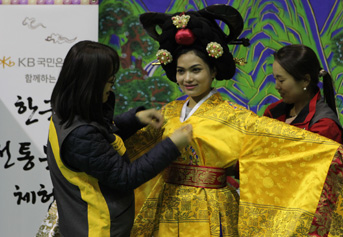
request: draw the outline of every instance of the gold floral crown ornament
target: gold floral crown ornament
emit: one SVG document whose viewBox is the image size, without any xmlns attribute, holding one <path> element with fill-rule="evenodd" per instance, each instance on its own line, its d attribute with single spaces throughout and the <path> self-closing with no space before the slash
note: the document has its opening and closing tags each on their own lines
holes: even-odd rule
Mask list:
<svg viewBox="0 0 343 237">
<path fill-rule="evenodd" d="M 190 19 L 190 16 L 188 15 L 183 14 L 179 16 L 173 16 L 172 19 L 173 23 L 176 27 L 177 28 L 185 28 L 187 25 Z"/>
<path fill-rule="evenodd" d="M 162 49 L 161 49 L 157 51 L 156 55 L 157 59 L 160 63 L 160 64 L 164 64 L 165 65 L 171 62 L 172 62 L 173 58 L 171 54 L 168 50 Z"/>
<path fill-rule="evenodd" d="M 234 62 L 239 65 L 242 66 L 247 64 L 247 61 L 243 58 L 233 58 Z"/>
<path fill-rule="evenodd" d="M 208 43 L 206 47 L 206 51 L 207 51 L 209 56 L 216 58 L 221 57 L 223 53 L 223 48 L 219 43 L 215 42 L 212 42 Z"/>
</svg>

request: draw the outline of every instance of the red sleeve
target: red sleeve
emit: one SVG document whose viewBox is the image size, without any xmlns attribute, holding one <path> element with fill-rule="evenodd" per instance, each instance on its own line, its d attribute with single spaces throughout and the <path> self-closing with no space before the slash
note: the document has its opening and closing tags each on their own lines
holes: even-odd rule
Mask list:
<svg viewBox="0 0 343 237">
<path fill-rule="evenodd" d="M 264 112 L 263 116 L 264 116 L 272 118 L 272 116 L 270 112 L 270 110 L 271 106 L 269 105 Z"/>
<path fill-rule="evenodd" d="M 342 132 L 338 125 L 333 120 L 326 118 L 324 118 L 319 120 L 314 124 L 312 125 L 309 131 L 320 134 L 321 135 L 336 141 L 342 144 Z"/>
</svg>

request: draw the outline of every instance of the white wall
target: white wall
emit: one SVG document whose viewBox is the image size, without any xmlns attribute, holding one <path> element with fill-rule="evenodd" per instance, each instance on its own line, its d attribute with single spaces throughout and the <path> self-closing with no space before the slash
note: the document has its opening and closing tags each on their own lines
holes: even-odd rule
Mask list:
<svg viewBox="0 0 343 237">
<path fill-rule="evenodd" d="M 58 77 L 62 62 L 67 52 L 73 44 L 81 40 L 98 40 L 98 5 L 0 5 L 0 188 L 0 236 L 7 237 L 34 236 L 43 219 L 52 200 L 52 186 L 48 170 L 44 148 L 47 142 L 49 119 L 51 114 L 49 101 L 52 90 Z"/>
</svg>

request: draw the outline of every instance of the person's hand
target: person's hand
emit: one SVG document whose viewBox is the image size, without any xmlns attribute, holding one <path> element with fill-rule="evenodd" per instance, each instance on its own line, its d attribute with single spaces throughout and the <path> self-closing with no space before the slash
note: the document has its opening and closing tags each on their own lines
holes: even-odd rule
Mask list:
<svg viewBox="0 0 343 237">
<path fill-rule="evenodd" d="M 164 119 L 162 115 L 158 110 L 154 109 L 150 109 L 146 110 L 143 110 L 136 113 L 136 116 L 141 123 L 148 125 L 150 125 L 157 129 L 161 127 L 164 121 Z"/>
<path fill-rule="evenodd" d="M 174 132 L 171 136 L 170 134 L 170 138 L 177 147 L 180 150 L 191 142 L 193 135 L 193 129 L 191 124 L 188 124 L 174 131 Z"/>
</svg>

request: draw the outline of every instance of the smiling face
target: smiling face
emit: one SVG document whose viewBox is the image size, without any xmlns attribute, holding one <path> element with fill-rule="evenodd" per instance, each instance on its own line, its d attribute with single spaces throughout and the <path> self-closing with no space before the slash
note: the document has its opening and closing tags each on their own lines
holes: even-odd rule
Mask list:
<svg viewBox="0 0 343 237">
<path fill-rule="evenodd" d="M 105 85 L 103 93 L 103 98 L 102 100 L 104 104 L 108 99 L 110 92 L 111 91 L 115 81 L 115 76 L 111 76 L 113 77 L 110 77 Z"/>
<path fill-rule="evenodd" d="M 275 87 L 278 91 L 283 99 L 284 102 L 288 104 L 296 104 L 301 101 L 303 101 L 306 93 L 305 94 L 304 88 L 308 86 L 308 82 L 304 80 L 298 81 L 295 80 L 293 76 L 288 73 L 277 61 L 274 61 L 273 66 L 273 74 L 276 81 L 275 82 Z"/>
<path fill-rule="evenodd" d="M 178 58 L 177 63 L 177 68 L 176 79 L 182 91 L 189 96 L 190 100 L 188 107 L 194 107 L 196 103 L 197 103 L 211 91 L 211 86 L 214 76 L 215 78 L 215 73 L 211 71 L 208 65 L 198 56 L 192 51 L 190 51 L 184 54 L 183 54 Z"/>
</svg>

